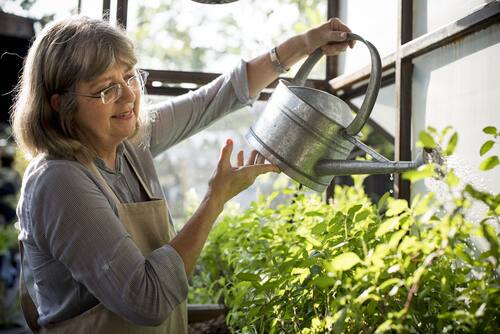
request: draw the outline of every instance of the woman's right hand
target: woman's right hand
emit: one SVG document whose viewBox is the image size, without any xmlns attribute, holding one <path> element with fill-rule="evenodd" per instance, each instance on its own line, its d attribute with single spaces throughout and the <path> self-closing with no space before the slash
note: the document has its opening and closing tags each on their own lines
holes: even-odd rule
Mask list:
<svg viewBox="0 0 500 334">
<path fill-rule="evenodd" d="M 265 163 L 264 159 L 257 151 L 253 150 L 245 164 L 244 159 L 244 154 L 241 150 L 237 156 L 237 165 L 233 167 L 230 160 L 233 148 L 233 141 L 229 138 L 221 151 L 219 161 L 216 169 L 209 182 L 209 188 L 207 196 L 216 201 L 218 205 L 222 208 L 225 203 L 238 194 L 253 184 L 258 175 L 270 172 L 280 173 L 280 169 L 276 165 Z"/>
</svg>

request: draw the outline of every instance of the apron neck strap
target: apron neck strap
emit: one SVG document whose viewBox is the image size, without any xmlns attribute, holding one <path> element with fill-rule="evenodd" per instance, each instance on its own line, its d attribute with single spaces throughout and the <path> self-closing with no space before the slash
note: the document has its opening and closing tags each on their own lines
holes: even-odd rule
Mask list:
<svg viewBox="0 0 500 334">
<path fill-rule="evenodd" d="M 87 166 L 90 170 L 99 180 L 104 187 L 109 193 L 114 201 L 115 205 L 121 204 L 121 203 L 113 189 L 110 187 L 98 169 L 94 162 L 92 162 Z M 125 158 L 131 167 L 133 172 L 137 178 L 140 184 L 148 196 L 149 200 L 153 200 L 155 198 L 139 172 L 132 159 L 125 148 L 124 153 Z"/>
<path fill-rule="evenodd" d="M 154 196 L 144 180 L 143 179 L 136 166 L 129 154 L 127 150 L 125 148 L 124 153 L 125 159 L 127 160 L 133 171 L 150 200 L 156 199 L 155 198 L 155 196 Z"/>
</svg>

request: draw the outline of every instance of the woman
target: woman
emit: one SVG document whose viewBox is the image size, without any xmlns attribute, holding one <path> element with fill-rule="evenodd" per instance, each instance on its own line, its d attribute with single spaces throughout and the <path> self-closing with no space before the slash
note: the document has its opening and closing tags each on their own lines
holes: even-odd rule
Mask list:
<svg viewBox="0 0 500 334">
<path fill-rule="evenodd" d="M 154 156 L 199 131 L 217 119 L 254 101 L 261 90 L 277 78 L 278 74 L 321 46 L 328 55 L 339 53 L 346 48 L 345 32 L 350 30 L 336 18 L 289 39 L 277 47 L 271 55 L 266 53 L 248 62 L 241 61 L 235 68 L 196 91 L 162 103 L 153 108 L 154 112 L 140 108 L 141 94 L 147 74 L 137 69 L 133 45 L 124 32 L 103 21 L 77 17 L 53 23 L 39 34 L 27 56 L 13 113 L 13 128 L 18 145 L 32 159 L 25 173 L 18 211 L 21 229 L 20 239 L 26 262 L 32 272 L 37 308 L 27 319 L 35 330 L 50 333 L 187 333 L 186 301 L 188 285 L 187 278 L 191 273 L 212 225 L 227 201 L 251 185 L 259 174 L 279 171 L 275 165 L 267 164 L 253 151 L 245 163 L 243 152 L 238 152 L 235 167 L 230 162 L 233 144 L 229 138 L 221 151 L 217 167 L 210 181 L 208 190 L 198 209 L 179 232 L 175 234 L 153 162 Z M 29 299 L 24 299 L 23 308 L 29 313 Z"/>
</svg>

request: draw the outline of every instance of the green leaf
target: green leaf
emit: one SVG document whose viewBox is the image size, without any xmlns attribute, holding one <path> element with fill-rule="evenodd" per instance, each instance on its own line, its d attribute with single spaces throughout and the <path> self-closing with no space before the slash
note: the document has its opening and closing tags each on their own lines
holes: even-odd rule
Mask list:
<svg viewBox="0 0 500 334">
<path fill-rule="evenodd" d="M 486 153 L 492 148 L 495 143 L 493 140 L 488 140 L 481 146 L 480 151 L 480 156 L 482 156 Z"/>
<path fill-rule="evenodd" d="M 348 216 L 352 216 L 363 207 L 362 206 L 361 204 L 358 204 L 353 206 L 348 210 Z"/>
<path fill-rule="evenodd" d="M 259 275 L 248 273 L 246 273 L 242 272 L 238 274 L 237 273 L 236 278 L 242 281 L 255 282 L 260 282 L 261 279 Z"/>
<path fill-rule="evenodd" d="M 393 321 L 389 319 L 389 320 L 384 321 L 381 325 L 378 326 L 375 332 L 375 334 L 379 334 L 388 332 L 392 327 L 392 325 Z"/>
<path fill-rule="evenodd" d="M 364 209 L 356 214 L 354 221 L 357 222 L 361 221 L 365 219 L 370 215 L 370 211 L 368 209 Z"/>
<path fill-rule="evenodd" d="M 454 174 L 453 169 L 449 171 L 445 178 L 446 183 L 451 187 L 454 187 L 458 185 L 460 180 L 455 174 Z"/>
<path fill-rule="evenodd" d="M 399 225 L 399 217 L 395 217 L 397 218 L 392 218 L 387 220 L 381 224 L 380 225 L 375 233 L 375 236 L 378 237 L 385 235 L 387 232 L 392 231 L 398 227 Z"/>
<path fill-rule="evenodd" d="M 458 135 L 456 132 L 451 136 L 445 151 L 445 155 L 448 156 L 453 154 L 455 150 L 458 140 Z"/>
<path fill-rule="evenodd" d="M 387 200 L 390 196 L 390 194 L 391 193 L 387 192 L 379 199 L 377 206 L 377 210 L 380 211 L 381 211 L 385 204 Z"/>
<path fill-rule="evenodd" d="M 347 313 L 347 307 L 344 307 L 334 315 L 334 326 L 333 330 L 334 334 L 338 334 L 343 333 L 343 331 L 345 324 L 345 320 Z"/>
<path fill-rule="evenodd" d="M 484 133 L 492 135 L 496 135 L 497 134 L 497 130 L 496 127 L 492 126 L 487 126 L 489 127 L 485 127 L 483 130 Z"/>
<path fill-rule="evenodd" d="M 457 256 L 465 262 L 471 265 L 475 264 L 474 263 L 474 261 L 464 248 L 462 245 L 460 245 L 456 247 L 455 252 Z"/>
<path fill-rule="evenodd" d="M 372 263 L 376 266 L 381 267 L 384 265 L 384 260 L 387 255 L 390 251 L 391 250 L 389 245 L 387 244 L 381 244 L 377 245 L 371 257 L 371 259 Z"/>
<path fill-rule="evenodd" d="M 386 213 L 386 216 L 390 216 L 389 217 L 398 215 L 399 214 L 405 210 L 408 209 L 408 203 L 405 201 L 407 200 L 389 198 L 388 203 L 388 209 Z"/>
<path fill-rule="evenodd" d="M 401 283 L 401 279 L 397 278 L 392 278 L 385 281 L 381 284 L 380 283 L 379 289 L 382 290 L 386 289 L 387 287 L 392 286 L 396 284 L 400 284 Z"/>
<path fill-rule="evenodd" d="M 327 228 L 327 224 L 324 222 L 322 222 L 317 224 L 311 229 L 311 233 L 318 236 L 322 234 L 326 231 Z"/>
<path fill-rule="evenodd" d="M 305 216 L 313 217 L 320 216 L 324 216 L 324 214 L 320 212 L 316 211 L 309 211 L 305 213 Z"/>
<path fill-rule="evenodd" d="M 325 267 L 329 272 L 345 271 L 350 269 L 362 261 L 358 256 L 358 255 L 352 252 L 347 252 L 333 258 L 330 262 L 325 262 Z"/>
<path fill-rule="evenodd" d="M 498 156 L 494 155 L 496 156 L 491 156 L 489 157 L 480 164 L 480 170 L 485 171 L 492 169 L 497 166 L 500 162 Z"/>
<path fill-rule="evenodd" d="M 437 129 L 431 126 L 428 126 L 427 129 L 428 132 L 434 134 L 438 134 L 438 133 Z"/>
<path fill-rule="evenodd" d="M 424 131 L 421 131 L 419 134 L 419 139 L 425 148 L 436 148 L 437 146 L 437 145 L 433 137 L 428 133 Z"/>
<path fill-rule="evenodd" d="M 326 288 L 334 285 L 336 280 L 334 278 L 326 276 L 320 276 L 322 277 L 317 277 L 314 279 L 313 279 L 311 283 L 321 288 Z"/>
<path fill-rule="evenodd" d="M 403 179 L 406 179 L 413 183 L 417 181 L 425 178 L 434 177 L 436 176 L 436 173 L 432 164 L 426 164 L 419 167 L 419 168 L 415 170 L 411 170 L 404 173 L 403 174 Z"/>
<path fill-rule="evenodd" d="M 389 243 L 389 244 L 392 248 L 396 248 L 398 245 L 401 239 L 407 232 L 406 230 L 402 230 L 395 232 L 391 237 Z"/>
</svg>

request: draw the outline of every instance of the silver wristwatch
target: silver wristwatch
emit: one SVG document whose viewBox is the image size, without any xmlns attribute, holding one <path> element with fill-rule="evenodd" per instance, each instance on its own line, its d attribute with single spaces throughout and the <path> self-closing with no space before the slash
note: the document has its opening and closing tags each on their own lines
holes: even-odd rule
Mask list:
<svg viewBox="0 0 500 334">
<path fill-rule="evenodd" d="M 270 59 L 277 73 L 281 74 L 289 71 L 289 69 L 286 69 L 281 63 L 278 57 L 277 51 L 277 47 L 275 47 L 271 49 L 269 53 L 270 57 Z"/>
</svg>

